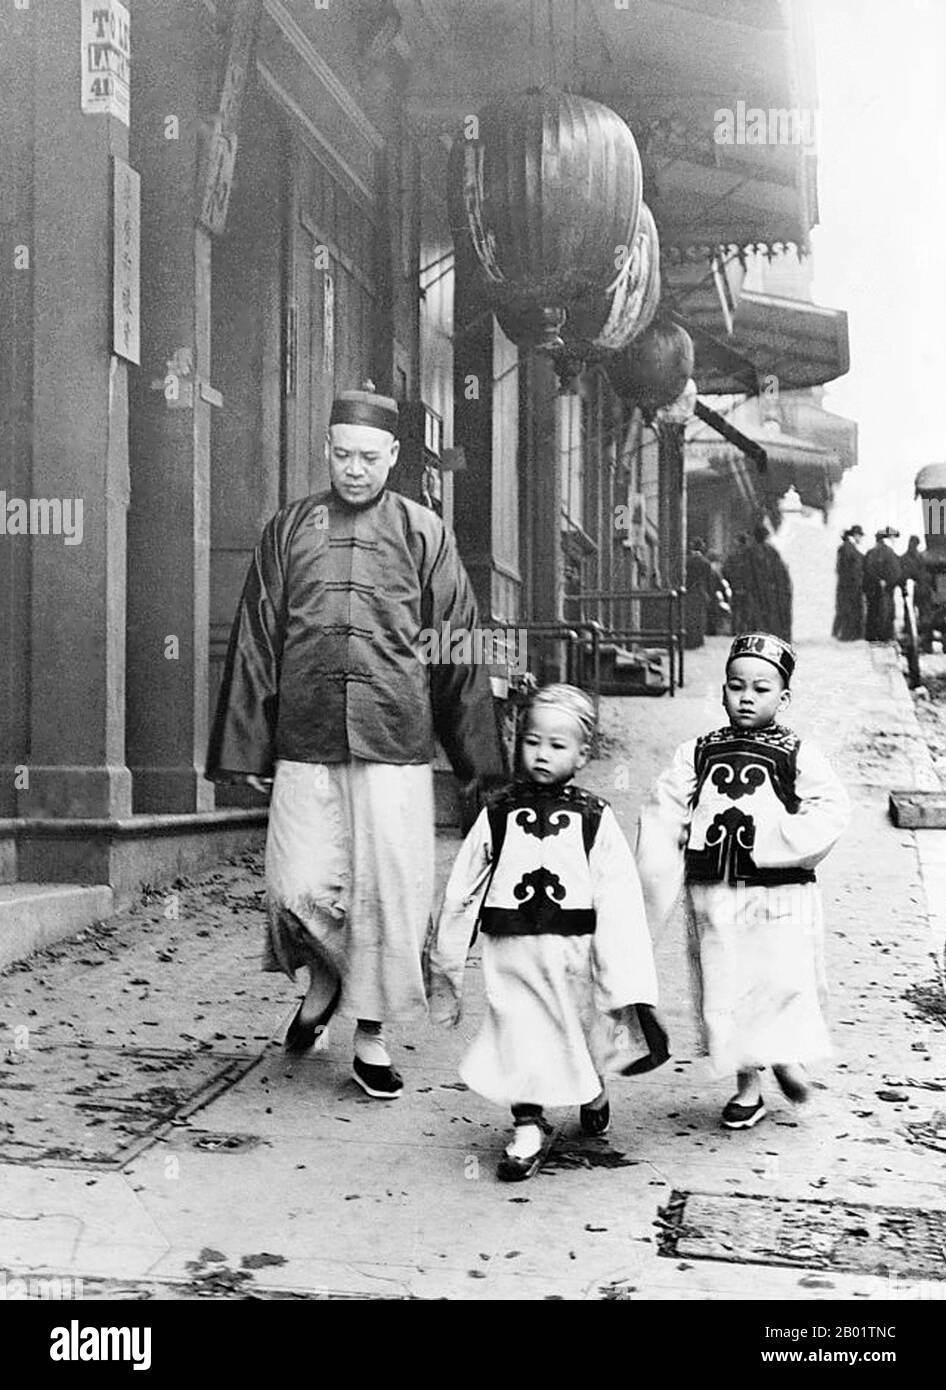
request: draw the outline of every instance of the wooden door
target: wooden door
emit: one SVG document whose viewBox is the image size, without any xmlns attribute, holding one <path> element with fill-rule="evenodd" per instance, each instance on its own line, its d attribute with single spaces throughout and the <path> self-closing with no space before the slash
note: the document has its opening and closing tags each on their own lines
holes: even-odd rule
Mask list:
<svg viewBox="0 0 946 1390">
<path fill-rule="evenodd" d="M 287 314 L 286 492 L 288 499 L 320 491 L 328 485 L 325 440 L 332 400 L 337 391 L 360 387 L 370 376 L 377 353 L 379 294 L 375 268 L 379 234 L 377 205 L 315 154 L 299 139 L 293 149 L 293 205 Z"/>
</svg>

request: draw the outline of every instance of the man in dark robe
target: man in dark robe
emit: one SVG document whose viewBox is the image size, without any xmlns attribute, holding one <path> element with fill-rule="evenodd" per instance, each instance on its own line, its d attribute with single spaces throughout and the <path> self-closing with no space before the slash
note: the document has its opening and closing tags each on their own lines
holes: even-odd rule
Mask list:
<svg viewBox="0 0 946 1390">
<path fill-rule="evenodd" d="M 864 557 L 863 586 L 866 602 L 865 636 L 868 641 L 888 642 L 894 639 L 894 592 L 900 581 L 900 563 L 898 557 L 888 544 L 888 540 L 899 536 L 899 532 L 888 526 L 875 534 L 875 544 Z"/>
<path fill-rule="evenodd" d="M 913 580 L 913 590 L 912 597 L 916 614 L 917 630 L 922 640 L 924 649 L 930 650 L 933 587 L 925 553 L 919 550 L 920 538 L 915 535 L 911 535 L 908 542 L 908 549 L 899 557 L 900 571 L 900 584 L 906 600 L 907 596 L 907 580 Z"/>
<path fill-rule="evenodd" d="M 353 1077 L 372 1098 L 392 1099 L 404 1089 L 381 1034 L 384 1022 L 426 1014 L 422 958 L 433 898 L 434 828 L 431 762 L 436 734 L 462 783 L 504 776 L 487 668 L 474 655 L 477 614 L 472 591 L 451 535 L 435 512 L 385 488 L 398 453 L 396 402 L 371 391 L 344 392 L 333 403 L 329 432 L 330 490 L 288 504 L 267 523 L 253 557 L 233 626 L 208 754 L 207 777 L 245 779 L 262 791 L 273 781 L 266 858 L 268 929 L 263 969 L 294 974 L 306 965 L 310 984 L 285 1040 L 288 1051 L 302 1053 L 312 1046 L 335 1011 L 356 1020 Z"/>
<path fill-rule="evenodd" d="M 686 559 L 685 581 L 686 585 L 685 610 L 686 626 L 685 648 L 694 649 L 703 645 L 705 640 L 709 604 L 715 597 L 718 587 L 717 576 L 705 554 L 705 542 L 699 536 L 690 542 Z"/>
<path fill-rule="evenodd" d="M 791 643 L 793 588 L 788 569 L 775 547 L 770 543 L 768 530 L 761 524 L 754 528 L 754 542 L 745 548 L 744 572 L 745 630 L 769 632 Z"/>
<path fill-rule="evenodd" d="M 842 534 L 842 542 L 838 550 L 836 560 L 836 608 L 832 634 L 837 639 L 843 641 L 860 640 L 864 635 L 863 556 L 858 548 L 865 532 L 859 525 L 854 525 Z"/>
</svg>

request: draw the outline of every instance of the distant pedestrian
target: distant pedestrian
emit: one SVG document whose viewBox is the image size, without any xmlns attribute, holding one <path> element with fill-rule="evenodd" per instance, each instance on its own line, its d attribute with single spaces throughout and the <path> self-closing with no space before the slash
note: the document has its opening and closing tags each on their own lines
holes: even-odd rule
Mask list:
<svg viewBox="0 0 946 1390">
<path fill-rule="evenodd" d="M 887 542 L 899 536 L 899 531 L 888 526 L 875 534 L 875 544 L 864 557 L 863 586 L 866 602 L 865 635 L 868 641 L 888 642 L 894 639 L 894 592 L 900 581 L 900 561 Z"/>
<path fill-rule="evenodd" d="M 723 568 L 723 575 L 731 590 L 731 619 L 733 636 L 749 629 L 746 583 L 747 579 L 747 560 L 746 551 L 751 539 L 747 532 L 740 532 L 737 537 L 736 546 L 726 558 Z"/>
<path fill-rule="evenodd" d="M 859 547 L 864 535 L 863 528 L 856 524 L 843 533 L 836 559 L 836 607 L 832 634 L 837 640 L 845 641 L 860 640 L 864 635 L 863 556 Z"/>
<path fill-rule="evenodd" d="M 809 1097 L 809 1083 L 802 1065 L 826 1055 L 831 1048 L 822 1009 L 825 992 L 822 906 L 814 869 L 840 836 L 848 818 L 848 796 L 820 751 L 775 720 L 788 708 L 795 655 L 791 647 L 770 633 L 741 634 L 731 645 L 722 693 L 729 725 L 679 746 L 670 767 L 658 778 L 641 811 L 636 852 L 652 934 L 660 931 L 684 883 L 693 996 L 703 1045 L 717 1073 L 736 1072 L 738 1089 L 722 1111 L 722 1124 L 729 1129 L 750 1128 L 766 1115 L 760 1082 L 761 1069 L 770 1065 L 785 1096 L 798 1104 Z"/>
<path fill-rule="evenodd" d="M 745 586 L 745 611 L 743 615 L 745 625 L 742 630 L 767 631 L 787 642 L 791 642 L 793 591 L 792 582 L 787 566 L 770 540 L 767 528 L 760 523 L 754 530 L 752 543 L 746 547 L 744 580 Z"/>
<path fill-rule="evenodd" d="M 596 716 L 590 698 L 573 686 L 551 684 L 534 695 L 522 736 L 518 779 L 484 808 L 461 849 L 448 882 L 438 926 L 427 953 L 431 1015 L 440 1022 L 457 1023 L 465 962 L 477 924 L 483 934 L 483 973 L 487 1005 L 486 1019 L 460 1064 L 460 1076 L 472 1089 L 498 1104 L 511 1106 L 515 1130 L 497 1171 L 501 1180 L 529 1179 L 539 1166 L 544 1143 L 544 1107 L 579 1105 L 582 1130 L 593 1135 L 605 1134 L 611 1120 L 605 1073 L 633 1074 L 659 1065 L 669 1055 L 666 1036 L 656 1017 L 657 980 L 636 867 L 629 846 L 608 803 L 572 783 L 575 774 L 587 761 Z"/>
<path fill-rule="evenodd" d="M 719 585 L 716 573 L 706 556 L 706 547 L 703 538 L 697 537 L 690 542 L 686 559 L 685 581 L 686 587 L 685 607 L 686 627 L 686 637 L 685 646 L 689 649 L 696 649 L 704 644 L 707 627 L 707 618 L 710 604 L 716 602 Z"/>
<path fill-rule="evenodd" d="M 921 539 L 915 535 L 911 535 L 908 542 L 908 549 L 899 557 L 900 575 L 900 585 L 906 597 L 906 585 L 908 580 L 913 580 L 913 601 L 916 613 L 918 633 L 925 635 L 930 626 L 933 591 L 932 581 L 925 553 L 919 549 Z"/>
</svg>

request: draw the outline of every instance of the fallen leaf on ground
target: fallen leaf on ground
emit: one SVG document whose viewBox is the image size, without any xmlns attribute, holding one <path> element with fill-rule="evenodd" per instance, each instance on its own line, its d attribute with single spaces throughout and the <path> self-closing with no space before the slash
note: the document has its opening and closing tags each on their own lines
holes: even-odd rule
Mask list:
<svg viewBox="0 0 946 1390">
<path fill-rule="evenodd" d="M 257 1254 L 243 1256 L 241 1260 L 241 1268 L 246 1269 L 254 1269 L 269 1266 L 276 1266 L 283 1265 L 287 1262 L 284 1256 L 263 1251 Z"/>
</svg>

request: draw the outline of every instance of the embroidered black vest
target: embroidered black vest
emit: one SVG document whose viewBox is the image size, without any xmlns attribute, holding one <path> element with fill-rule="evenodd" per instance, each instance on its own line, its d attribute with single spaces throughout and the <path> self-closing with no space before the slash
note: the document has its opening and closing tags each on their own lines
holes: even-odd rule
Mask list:
<svg viewBox="0 0 946 1390">
<path fill-rule="evenodd" d="M 685 850 L 685 874 L 687 881 L 772 886 L 816 881 L 814 870 L 799 867 L 759 868 L 752 859 L 756 827 L 751 798 L 768 784 L 787 814 L 796 814 L 800 803 L 795 791 L 799 737 L 789 729 L 776 725 L 747 733 L 728 726 L 697 739 L 693 761 L 697 780 L 692 805 L 704 798 L 704 791 L 714 801 L 733 802 L 717 813 L 705 831 L 705 844 Z"/>
<path fill-rule="evenodd" d="M 588 935 L 594 932 L 595 922 L 588 857 L 608 802 L 575 785 L 549 787 L 523 782 L 504 789 L 488 802 L 487 811 L 490 826 L 494 867 L 478 922 L 484 934 L 496 936 L 552 934 L 557 935 Z"/>
</svg>

